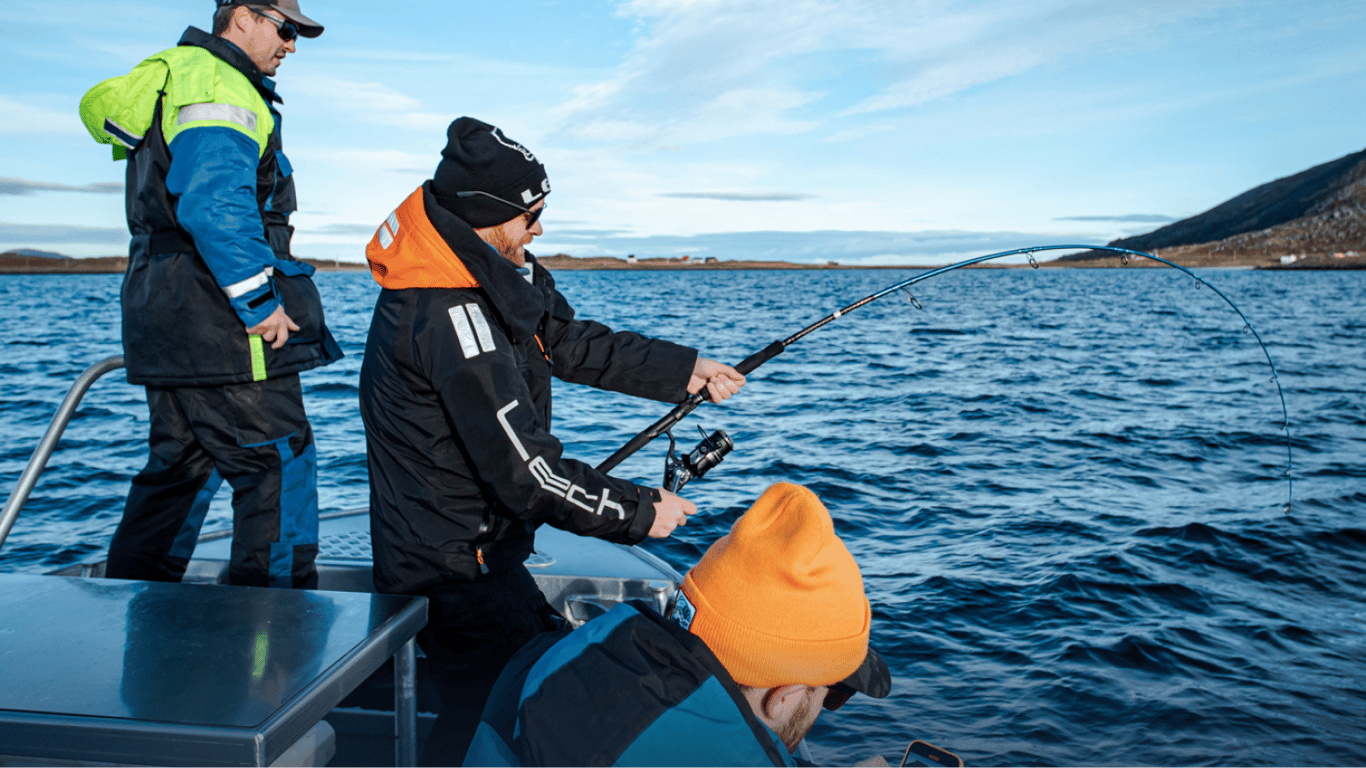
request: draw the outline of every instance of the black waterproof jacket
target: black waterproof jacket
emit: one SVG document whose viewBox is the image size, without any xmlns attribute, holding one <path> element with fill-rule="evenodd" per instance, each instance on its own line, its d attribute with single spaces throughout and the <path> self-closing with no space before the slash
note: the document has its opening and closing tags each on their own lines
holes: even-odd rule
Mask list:
<svg viewBox="0 0 1366 768">
<path fill-rule="evenodd" d="M 311 278 L 315 268 L 290 256 L 291 227 L 287 218 L 296 208 L 293 177 L 281 149 L 280 118 L 272 103 L 280 101 L 271 84 L 241 50 L 220 38 L 190 27 L 179 44 L 203 49 L 250 81 L 269 108 L 275 126 L 258 160 L 254 190 L 261 221 L 260 235 L 274 252 L 273 275 L 265 283 L 266 291 L 253 291 L 253 307 L 278 301 L 300 328 L 279 351 L 266 344 L 252 343 L 242 320 L 197 248 L 195 236 L 182 227 L 177 216 L 178 199 L 166 189 L 172 158 L 163 131 L 163 114 L 178 108 L 166 96 L 173 78 L 205 78 L 202 72 L 170 72 L 157 98 L 154 115 L 144 135 L 128 153 L 126 180 L 126 210 L 131 236 L 129 261 L 121 292 L 123 342 L 129 383 L 164 386 L 192 386 L 242 383 L 291 374 L 333 362 L 344 355 L 326 326 L 319 293 Z M 201 160 L 206 173 L 214 170 L 212 157 Z M 199 232 L 197 236 L 213 239 L 217 232 Z M 129 94 L 129 98 L 144 98 L 147 94 Z"/>
<path fill-rule="evenodd" d="M 551 434 L 551 378 L 668 402 L 681 402 L 696 356 L 696 350 L 577 319 L 548 272 L 529 256 L 530 280 L 480 239 L 467 224 L 440 207 L 424 185 L 387 219 L 367 250 L 373 274 L 383 287 L 372 318 L 360 382 L 360 401 L 368 448 L 375 585 L 380 592 L 413 593 L 520 566 L 532 552 L 535 530 L 542 522 L 579 534 L 632 545 L 644 539 L 652 524 L 657 492 L 600 473 L 590 465 L 563 456 L 563 445 Z"/>
</svg>

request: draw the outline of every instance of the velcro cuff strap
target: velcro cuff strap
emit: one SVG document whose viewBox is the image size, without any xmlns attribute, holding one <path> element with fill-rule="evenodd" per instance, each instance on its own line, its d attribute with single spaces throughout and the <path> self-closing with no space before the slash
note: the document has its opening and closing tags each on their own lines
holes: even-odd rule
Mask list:
<svg viewBox="0 0 1366 768">
<path fill-rule="evenodd" d="M 257 123 L 257 114 L 250 109 L 226 103 L 195 103 L 180 108 L 176 121 L 177 126 L 193 122 L 211 121 L 230 122 L 241 126 L 250 132 L 255 132 Z"/>
<path fill-rule="evenodd" d="M 273 267 L 266 267 L 262 272 L 237 283 L 227 286 L 223 290 L 231 300 L 241 297 L 247 293 L 267 284 L 274 271 Z"/>
</svg>

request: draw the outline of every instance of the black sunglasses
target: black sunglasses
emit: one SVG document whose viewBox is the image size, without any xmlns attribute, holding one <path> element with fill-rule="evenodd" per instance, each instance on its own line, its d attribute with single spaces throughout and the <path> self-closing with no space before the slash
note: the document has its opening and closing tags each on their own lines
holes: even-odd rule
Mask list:
<svg viewBox="0 0 1366 768">
<path fill-rule="evenodd" d="M 297 38 L 299 33 L 298 28 L 292 21 L 276 18 L 266 14 L 254 8 L 249 8 L 254 14 L 269 21 L 277 28 L 277 32 L 280 38 L 285 42 L 293 41 Z"/>
<path fill-rule="evenodd" d="M 522 211 L 526 220 L 525 226 L 528 230 L 534 226 L 545 209 L 547 205 L 543 204 L 540 208 L 534 210 L 499 197 L 486 192 L 477 191 L 459 191 L 454 193 L 457 198 L 463 198 L 475 196 L 480 196 L 487 197 Z"/>
</svg>

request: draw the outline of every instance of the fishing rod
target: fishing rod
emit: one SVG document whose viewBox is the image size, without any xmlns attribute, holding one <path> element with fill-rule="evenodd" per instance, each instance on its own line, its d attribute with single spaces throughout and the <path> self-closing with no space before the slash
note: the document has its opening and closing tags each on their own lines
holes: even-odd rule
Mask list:
<svg viewBox="0 0 1366 768">
<path fill-rule="evenodd" d="M 1084 250 L 1105 251 L 1119 254 L 1123 264 L 1127 265 L 1131 256 L 1146 258 L 1181 271 L 1212 290 L 1237 313 L 1244 323 L 1244 333 L 1251 333 L 1259 345 L 1272 372 L 1271 382 L 1276 385 L 1282 409 L 1287 455 L 1287 466 L 1284 474 L 1288 485 L 1286 511 L 1290 511 L 1293 492 L 1290 422 L 1284 394 L 1276 367 L 1262 338 L 1241 310 L 1218 288 L 1183 266 L 1145 252 L 1111 246 L 1059 244 L 1015 249 L 972 258 L 932 270 L 892 285 L 831 313 L 784 339 L 775 341 L 734 366 L 739 373 L 746 376 L 809 334 L 874 301 L 941 274 L 993 260 L 1016 255 L 1028 255 L 1030 266 L 1040 268 L 1034 253 L 1059 250 Z M 609 472 L 630 456 L 662 434 L 668 434 L 670 441 L 669 457 L 666 461 L 666 484 L 675 490 L 694 477 L 698 477 L 721 461 L 734 445 L 725 433 L 719 431 L 710 436 L 703 433 L 703 441 L 693 452 L 680 459 L 675 458 L 673 437 L 669 430 L 706 400 L 700 392 L 689 397 L 662 418 L 638 434 L 596 467 L 600 472 Z M 919 307 L 919 303 L 911 296 L 912 303 Z"/>
</svg>

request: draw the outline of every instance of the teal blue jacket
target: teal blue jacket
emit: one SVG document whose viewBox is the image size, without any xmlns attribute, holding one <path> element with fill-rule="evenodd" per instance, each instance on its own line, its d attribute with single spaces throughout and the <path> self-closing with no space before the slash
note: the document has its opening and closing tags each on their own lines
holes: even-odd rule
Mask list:
<svg viewBox="0 0 1366 768">
<path fill-rule="evenodd" d="M 758 720 L 725 669 L 701 640 L 643 605 L 622 604 L 573 631 L 546 633 L 519 652 L 509 663 L 493 689 L 464 764 L 490 766 L 601 765 L 632 766 L 794 766 L 798 764 L 774 733 Z"/>
</svg>

